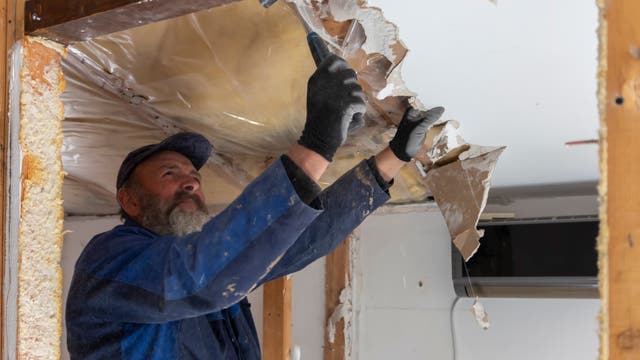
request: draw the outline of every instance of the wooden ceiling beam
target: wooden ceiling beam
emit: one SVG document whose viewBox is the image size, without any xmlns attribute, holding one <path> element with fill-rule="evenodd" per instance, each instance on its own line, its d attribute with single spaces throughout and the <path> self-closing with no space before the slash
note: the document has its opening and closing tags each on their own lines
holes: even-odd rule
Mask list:
<svg viewBox="0 0 640 360">
<path fill-rule="evenodd" d="M 45 37 L 66 44 L 79 41 L 84 41 L 98 36 L 125 30 L 135 27 L 208 9 L 234 2 L 239 0 L 146 0 L 28 0 L 25 4 L 25 11 L 24 18 L 26 34 Z"/>
</svg>

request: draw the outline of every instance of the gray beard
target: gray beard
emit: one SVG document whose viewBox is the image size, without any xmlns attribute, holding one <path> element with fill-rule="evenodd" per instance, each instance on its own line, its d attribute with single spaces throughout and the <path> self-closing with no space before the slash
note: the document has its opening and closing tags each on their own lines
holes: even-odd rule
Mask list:
<svg viewBox="0 0 640 360">
<path fill-rule="evenodd" d="M 169 215 L 169 229 L 172 235 L 179 236 L 185 236 L 191 233 L 201 231 L 203 226 L 210 218 L 207 212 L 204 212 L 200 210 L 193 212 L 187 212 L 176 206 Z"/>
<path fill-rule="evenodd" d="M 201 203 L 199 198 L 193 198 L 197 201 L 199 209 L 192 211 L 185 211 L 176 205 L 177 199 L 170 202 L 156 199 L 145 194 L 139 194 L 139 198 L 142 210 L 141 225 L 161 236 L 184 236 L 192 233 L 201 231 L 203 226 L 210 218 L 208 211 L 205 205 Z M 179 194 L 176 198 L 189 195 Z"/>
</svg>

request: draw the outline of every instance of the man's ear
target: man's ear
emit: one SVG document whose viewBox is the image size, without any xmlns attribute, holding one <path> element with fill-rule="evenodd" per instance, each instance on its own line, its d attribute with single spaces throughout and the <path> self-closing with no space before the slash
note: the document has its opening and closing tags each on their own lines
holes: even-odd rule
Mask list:
<svg viewBox="0 0 640 360">
<path fill-rule="evenodd" d="M 119 203 L 122 208 L 132 219 L 136 219 L 140 213 L 140 205 L 138 200 L 134 193 L 130 189 L 124 188 L 120 188 L 117 193 L 117 199 Z"/>
</svg>

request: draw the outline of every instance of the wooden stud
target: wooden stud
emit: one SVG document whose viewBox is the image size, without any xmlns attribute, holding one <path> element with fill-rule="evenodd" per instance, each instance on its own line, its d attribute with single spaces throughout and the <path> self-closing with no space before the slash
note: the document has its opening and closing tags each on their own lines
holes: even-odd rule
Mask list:
<svg viewBox="0 0 640 360">
<path fill-rule="evenodd" d="M 26 4 L 24 20 L 26 34 L 41 36 L 64 43 L 87 40 L 102 35 L 116 32 L 151 23 L 208 9 L 240 0 L 156 0 L 152 1 L 138 0 L 28 0 Z"/>
<path fill-rule="evenodd" d="M 334 324 L 335 331 L 333 335 L 333 341 L 330 341 L 329 327 L 329 323 L 331 316 L 340 304 L 340 293 L 349 285 L 350 273 L 350 239 L 347 238 L 331 253 L 326 257 L 325 270 L 325 324 L 324 355 L 324 360 L 344 360 L 345 356 L 345 348 L 344 319 L 341 319 Z"/>
<path fill-rule="evenodd" d="M 640 359 L 640 307 L 637 302 L 640 297 L 640 107 L 640 17 L 640 2 L 635 0 L 600 1 L 601 11 L 601 44 L 606 61 L 601 68 L 605 83 L 601 83 L 600 105 L 603 112 L 601 143 L 601 214 L 600 253 L 601 288 L 603 295 L 603 335 L 601 339 L 601 359 Z"/>
<path fill-rule="evenodd" d="M 292 279 L 289 277 L 283 277 L 265 284 L 263 292 L 263 360 L 289 360 L 289 355 L 291 347 L 291 301 Z"/>
</svg>

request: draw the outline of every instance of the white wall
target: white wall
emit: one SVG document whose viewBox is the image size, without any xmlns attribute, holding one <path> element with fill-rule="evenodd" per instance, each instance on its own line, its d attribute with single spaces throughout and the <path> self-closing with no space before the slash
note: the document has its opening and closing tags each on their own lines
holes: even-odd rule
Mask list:
<svg viewBox="0 0 640 360">
<path fill-rule="evenodd" d="M 371 216 L 361 228 L 360 253 L 360 271 L 361 281 L 358 346 L 359 358 L 364 360 L 401 359 L 452 359 L 450 327 L 450 309 L 455 297 L 451 281 L 450 249 L 446 225 L 436 208 L 428 212 L 378 216 Z"/>
<path fill-rule="evenodd" d="M 433 210 L 407 214 L 372 216 L 363 224 L 360 245 L 362 283 L 359 320 L 359 360 L 389 359 L 453 359 L 453 342 L 451 324 L 451 308 L 455 297 L 451 282 L 450 244 L 444 221 L 439 213 Z M 472 303 L 471 299 L 460 299 L 453 310 L 453 321 L 456 344 L 456 360 L 573 359 L 578 360 L 596 359 L 598 346 L 596 318 L 599 306 L 599 300 L 551 299 L 481 299 L 491 320 L 491 328 L 485 332 L 479 328 L 470 311 Z M 423 282 L 422 288 L 417 284 Z"/>
<path fill-rule="evenodd" d="M 464 299 L 458 302 L 454 311 L 454 325 L 458 360 L 539 360 L 543 359 L 584 360 L 596 360 L 598 356 L 598 326 L 596 318 L 599 307 L 599 299 L 485 299 L 481 301 L 490 317 L 491 327 L 486 332 L 480 328 L 472 317 L 469 310 L 473 301 L 469 299 Z"/>
</svg>

